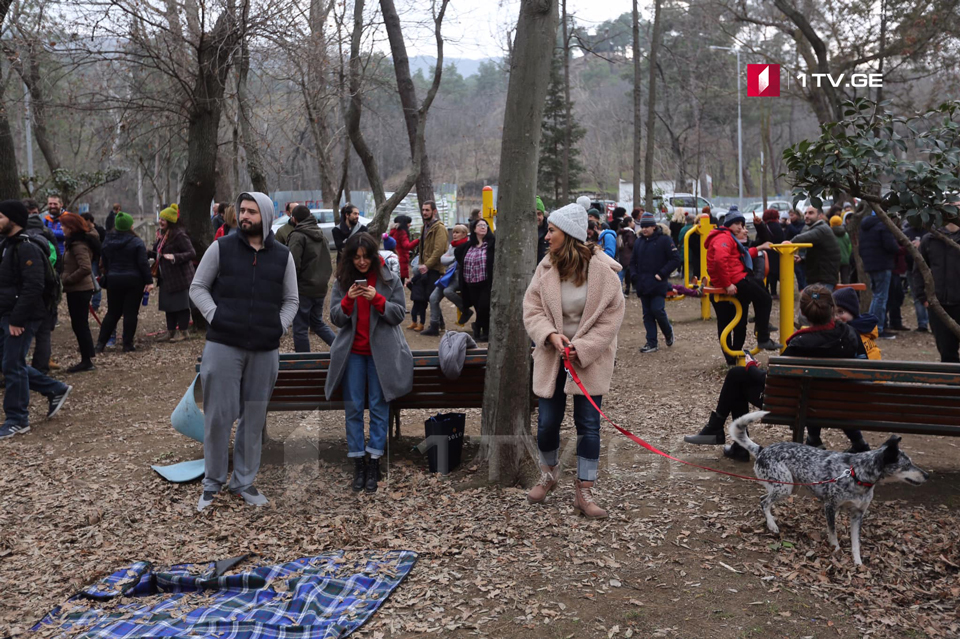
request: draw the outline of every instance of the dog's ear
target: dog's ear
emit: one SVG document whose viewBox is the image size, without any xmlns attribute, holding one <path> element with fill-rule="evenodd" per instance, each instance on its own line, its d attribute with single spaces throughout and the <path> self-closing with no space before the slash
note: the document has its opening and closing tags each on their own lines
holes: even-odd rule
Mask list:
<svg viewBox="0 0 960 639">
<path fill-rule="evenodd" d="M 899 458 L 899 442 L 903 439 L 897 435 L 891 435 L 889 439 L 883 444 L 884 454 L 883 458 L 885 463 L 893 463 Z"/>
</svg>

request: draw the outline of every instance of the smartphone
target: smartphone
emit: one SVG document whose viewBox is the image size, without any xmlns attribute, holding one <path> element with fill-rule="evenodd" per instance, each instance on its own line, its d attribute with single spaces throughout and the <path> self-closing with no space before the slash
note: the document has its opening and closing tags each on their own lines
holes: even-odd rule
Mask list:
<svg viewBox="0 0 960 639">
<path fill-rule="evenodd" d="M 354 285 L 360 287 L 367 287 L 367 280 L 365 279 L 359 279 L 355 280 Z"/>
</svg>

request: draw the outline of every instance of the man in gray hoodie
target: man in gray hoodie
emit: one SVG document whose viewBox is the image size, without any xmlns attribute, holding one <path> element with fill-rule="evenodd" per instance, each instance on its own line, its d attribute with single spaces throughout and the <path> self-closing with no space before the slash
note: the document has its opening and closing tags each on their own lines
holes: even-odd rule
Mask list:
<svg viewBox="0 0 960 639">
<path fill-rule="evenodd" d="M 256 192 L 240 194 L 236 206 L 240 232 L 224 236 L 208 248 L 199 265 L 190 288 L 190 297 L 208 323 L 200 373 L 202 385 L 205 427 L 204 442 L 205 474 L 198 512 L 210 505 L 226 481 L 230 434 L 234 421 L 239 420 L 234 448 L 233 471 L 228 490 L 239 495 L 250 505 L 261 506 L 268 500 L 253 486 L 260 464 L 262 440 L 268 402 L 272 394 L 278 371 L 280 337 L 290 328 L 299 306 L 296 268 L 289 250 L 275 239 L 271 227 L 274 215 L 273 203 L 269 196 Z"/>
</svg>

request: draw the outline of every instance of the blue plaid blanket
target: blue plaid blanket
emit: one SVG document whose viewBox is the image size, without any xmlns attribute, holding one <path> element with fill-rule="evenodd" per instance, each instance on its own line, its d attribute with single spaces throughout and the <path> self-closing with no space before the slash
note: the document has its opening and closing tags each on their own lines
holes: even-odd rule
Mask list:
<svg viewBox="0 0 960 639">
<path fill-rule="evenodd" d="M 367 552 L 348 559 L 341 550 L 277 565 L 266 565 L 236 574 L 221 574 L 229 569 L 222 564 L 180 564 L 160 572 L 147 562 L 136 562 L 93 584 L 50 612 L 32 630 L 59 630 L 62 636 L 103 639 L 128 639 L 144 637 L 211 637 L 217 639 L 328 639 L 345 637 L 364 625 L 411 570 L 418 556 L 411 551 Z"/>
</svg>

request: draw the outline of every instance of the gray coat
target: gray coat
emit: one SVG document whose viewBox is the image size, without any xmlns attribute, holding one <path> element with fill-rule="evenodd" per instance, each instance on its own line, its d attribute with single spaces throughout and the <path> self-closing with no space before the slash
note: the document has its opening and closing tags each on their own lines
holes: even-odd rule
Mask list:
<svg viewBox="0 0 960 639">
<path fill-rule="evenodd" d="M 381 268 L 376 286 L 376 291 L 387 299 L 383 315 L 372 308 L 370 318 L 370 346 L 379 381 L 386 401 L 390 402 L 409 393 L 413 384 L 413 357 L 400 326 L 406 316 L 404 289 L 399 279 L 386 269 Z M 330 349 L 330 365 L 325 386 L 325 393 L 327 401 L 340 385 L 352 347 L 356 330 L 358 304 L 350 317 L 344 314 L 340 304 L 346 292 L 341 290 L 339 282 L 334 280 L 330 300 L 330 317 L 333 324 L 340 329 Z"/>
</svg>

